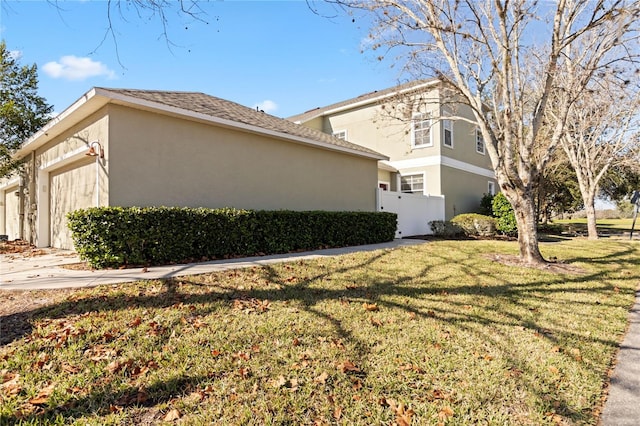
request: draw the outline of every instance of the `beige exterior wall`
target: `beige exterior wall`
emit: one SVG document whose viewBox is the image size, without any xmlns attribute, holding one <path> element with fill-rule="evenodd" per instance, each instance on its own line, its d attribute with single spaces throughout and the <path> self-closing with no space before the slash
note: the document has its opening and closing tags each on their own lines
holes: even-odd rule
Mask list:
<svg viewBox="0 0 640 426">
<path fill-rule="evenodd" d="M 445 216 L 447 220 L 461 213 L 477 212 L 480 206 L 481 197 L 488 192 L 488 181 L 496 181 L 490 178 L 467 172 L 449 167 L 443 166 L 440 174 L 442 178 L 442 191 L 446 194 L 445 201 Z"/>
<path fill-rule="evenodd" d="M 476 211 L 483 194 L 488 192 L 488 181 L 492 179 L 484 176 L 493 169 L 488 155 L 476 152 L 476 130 L 475 119 L 470 108 L 461 104 L 446 103 L 440 97 L 440 92 L 437 88 L 417 96 L 387 100 L 383 103 L 373 103 L 325 116 L 322 130 L 327 134 L 346 130 L 347 140 L 370 148 L 389 156 L 391 164 L 399 169 L 400 175 L 422 174 L 424 178 L 424 194 L 445 195 L 446 218 L 450 219 L 455 214 Z M 431 134 L 432 146 L 412 147 L 412 125 L 411 121 L 414 112 L 426 112 L 437 119 L 432 120 Z M 444 122 L 437 117 L 444 119 L 450 116 L 453 130 L 453 147 L 444 146 Z M 393 190 L 401 190 L 395 176 L 391 185 Z M 455 168 L 444 165 L 456 163 Z M 379 181 L 384 174 L 382 170 L 379 175 Z M 317 128 L 316 118 L 313 125 Z"/>
<path fill-rule="evenodd" d="M 34 183 L 32 192 L 34 197 L 27 200 L 27 207 L 38 205 L 37 209 L 28 212 L 27 236 L 36 245 L 69 249 L 73 247 L 67 224 L 66 214 L 72 210 L 96 206 L 96 170 L 99 178 L 100 205 L 108 205 L 108 161 L 109 157 L 108 128 L 109 118 L 106 106 L 36 150 L 35 167 L 29 168 L 29 180 Z M 90 144 L 95 141 L 100 142 L 105 152 L 105 158 L 96 161 L 96 157 L 85 156 Z"/>
<path fill-rule="evenodd" d="M 114 105 L 110 107 L 109 192 L 109 205 L 136 206 L 156 206 L 229 207 L 259 209 L 326 210 L 351 210 L 374 211 L 376 207 L 376 195 L 377 161 L 252 134 Z"/>
</svg>

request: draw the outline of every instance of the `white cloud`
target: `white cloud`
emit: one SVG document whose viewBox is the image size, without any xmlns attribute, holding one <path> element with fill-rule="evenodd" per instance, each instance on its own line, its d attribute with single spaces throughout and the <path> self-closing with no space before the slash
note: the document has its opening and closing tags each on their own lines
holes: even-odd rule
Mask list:
<svg viewBox="0 0 640 426">
<path fill-rule="evenodd" d="M 84 57 L 77 57 L 73 55 L 68 55 L 60 58 L 59 62 L 54 61 L 46 63 L 41 69 L 52 78 L 63 78 L 69 80 L 84 80 L 90 77 L 103 76 L 112 79 L 116 77 L 115 72 L 111 70 L 104 64 L 98 61 L 94 61 L 90 58 Z"/>
<path fill-rule="evenodd" d="M 13 50 L 8 52 L 8 54 L 10 58 L 15 60 L 19 60 L 22 58 L 23 54 L 23 52 L 18 50 Z"/>
<path fill-rule="evenodd" d="M 261 102 L 254 105 L 254 107 L 267 113 L 271 113 L 276 111 L 278 109 L 278 105 L 274 102 L 270 100 L 265 100 Z"/>
</svg>

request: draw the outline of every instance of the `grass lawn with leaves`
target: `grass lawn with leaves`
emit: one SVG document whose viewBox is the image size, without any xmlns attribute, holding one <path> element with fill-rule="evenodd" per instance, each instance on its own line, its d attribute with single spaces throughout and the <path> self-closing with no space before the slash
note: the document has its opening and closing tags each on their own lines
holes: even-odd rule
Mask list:
<svg viewBox="0 0 640 426">
<path fill-rule="evenodd" d="M 30 292 L 31 298 L 49 298 L 49 305 L 0 317 L 6 325 L 0 352 L 0 424 L 319 424 L 369 425 L 374 424 L 595 424 L 606 390 L 607 377 L 627 325 L 628 314 L 640 282 L 640 244 L 612 239 L 605 241 L 576 240 L 541 245 L 544 256 L 558 259 L 566 268 L 542 270 L 502 264 L 494 259 L 517 254 L 517 243 L 489 241 L 438 241 L 416 246 L 159 281 L 149 281 L 61 292 Z M 0 307 L 3 300 L 19 293 L 0 293 Z"/>
</svg>

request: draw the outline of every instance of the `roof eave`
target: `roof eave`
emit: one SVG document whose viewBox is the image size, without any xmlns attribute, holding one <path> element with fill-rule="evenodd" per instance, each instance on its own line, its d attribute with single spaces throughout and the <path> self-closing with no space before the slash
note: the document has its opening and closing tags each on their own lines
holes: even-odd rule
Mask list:
<svg viewBox="0 0 640 426">
<path fill-rule="evenodd" d="M 15 158 L 20 159 L 44 145 L 61 133 L 68 129 L 87 116 L 96 111 L 109 102 L 109 99 L 101 96 L 96 88 L 92 88 L 62 112 L 48 122 L 39 130 L 24 142 L 14 154 Z"/>
</svg>

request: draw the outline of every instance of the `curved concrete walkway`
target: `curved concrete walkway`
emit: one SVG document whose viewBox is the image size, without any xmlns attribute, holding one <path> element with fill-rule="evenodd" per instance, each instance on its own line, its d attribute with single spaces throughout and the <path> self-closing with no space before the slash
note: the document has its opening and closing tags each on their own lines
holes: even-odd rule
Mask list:
<svg viewBox="0 0 640 426">
<path fill-rule="evenodd" d="M 81 262 L 74 252 L 59 250 L 47 250 L 45 255 L 30 256 L 7 254 L 0 255 L 0 290 L 28 290 L 90 287 L 105 284 L 111 284 L 201 274 L 225 270 L 292 261 L 325 257 L 357 252 L 401 247 L 426 243 L 426 241 L 410 239 L 397 239 L 386 243 L 293 253 L 213 261 L 142 268 L 96 270 L 67 269 L 62 266 Z"/>
</svg>

